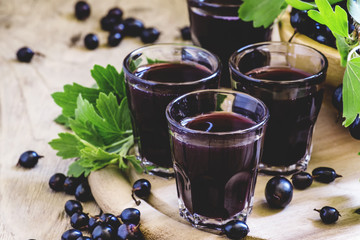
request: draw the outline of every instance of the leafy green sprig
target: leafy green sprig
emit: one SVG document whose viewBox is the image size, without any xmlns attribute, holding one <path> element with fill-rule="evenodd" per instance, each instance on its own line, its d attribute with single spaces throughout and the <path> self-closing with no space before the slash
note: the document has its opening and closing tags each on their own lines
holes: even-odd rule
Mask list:
<svg viewBox="0 0 360 240">
<path fill-rule="evenodd" d="M 253 21 L 253 27 L 269 27 L 284 10 L 289 5 L 300 10 L 308 10 L 308 16 L 319 23 L 327 26 L 332 32 L 336 39 L 336 45 L 340 55 L 341 60 L 341 64 L 345 69 L 343 80 L 343 114 L 344 120 L 343 125 L 348 128 L 360 113 L 360 57 L 356 50 L 359 50 L 360 34 L 360 0 L 347 0 L 347 7 L 350 14 L 354 21 L 355 30 L 349 34 L 348 23 L 348 16 L 345 10 L 338 6 L 333 10 L 331 5 L 343 0 L 316 0 L 313 2 L 304 2 L 300 0 L 264 0 L 260 1 L 250 0 L 243 0 L 243 4 L 239 7 L 239 17 L 245 21 Z"/>
<path fill-rule="evenodd" d="M 62 113 L 56 120 L 57 122 L 65 125 L 70 128 L 73 132 L 65 132 L 57 134 L 60 137 L 49 142 L 50 146 L 57 151 L 57 155 L 65 159 L 75 158 L 76 160 L 69 166 L 68 175 L 77 177 L 83 174 L 86 176 L 91 172 L 102 168 L 110 164 L 115 164 L 119 166 L 119 169 L 124 170 L 128 168 L 130 163 L 140 173 L 142 169 L 139 162 L 135 156 L 128 153 L 134 142 L 132 132 L 131 120 L 125 90 L 124 72 L 118 73 L 114 66 L 108 65 L 106 68 L 96 65 L 91 71 L 92 78 L 96 81 L 96 88 L 88 88 L 75 83 L 71 85 L 64 85 L 64 92 L 57 92 L 52 94 L 55 103 L 62 108 Z"/>
</svg>

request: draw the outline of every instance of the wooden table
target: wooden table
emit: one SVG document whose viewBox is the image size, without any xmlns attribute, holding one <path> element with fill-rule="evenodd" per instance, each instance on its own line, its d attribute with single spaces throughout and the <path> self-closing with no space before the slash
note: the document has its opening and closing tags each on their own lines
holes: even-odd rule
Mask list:
<svg viewBox="0 0 360 240">
<path fill-rule="evenodd" d="M 0 0 L 0 127 L 1 133 L 0 154 L 0 240 L 45 239 L 59 239 L 62 233 L 70 228 L 69 219 L 64 212 L 64 202 L 75 197 L 59 193 L 54 193 L 48 186 L 48 179 L 56 172 L 66 173 L 70 161 L 60 159 L 47 143 L 61 132 L 65 129 L 54 123 L 53 119 L 59 115 L 61 110 L 53 101 L 50 94 L 62 90 L 63 85 L 75 82 L 89 87 L 94 83 L 90 75 L 90 70 L 95 63 L 104 66 L 111 63 L 120 71 L 123 58 L 132 50 L 143 45 L 139 38 L 125 38 L 118 47 L 110 48 L 106 46 L 107 34 L 100 29 L 99 20 L 111 7 L 118 6 L 124 10 L 126 18 L 132 16 L 143 20 L 147 26 L 155 26 L 162 32 L 158 42 L 181 42 L 179 28 L 188 25 L 186 0 L 125 0 L 89 1 L 92 8 L 91 17 L 85 21 L 77 21 L 74 16 L 74 1 L 38 0 L 27 1 L 15 0 Z M 313 236 L 320 239 L 356 239 L 360 234 L 357 228 L 360 217 L 352 212 L 360 206 L 360 198 L 357 190 L 360 186 L 359 157 L 360 144 L 351 138 L 345 129 L 335 122 L 336 115 L 327 98 L 315 135 L 313 156 L 309 168 L 324 165 L 336 168 L 344 177 L 329 185 L 315 184 L 308 192 L 295 191 L 293 202 L 283 211 L 267 209 L 263 194 L 264 185 L 269 177 L 260 175 L 256 189 L 254 210 L 249 219 L 251 231 L 249 239 L 253 238 L 280 239 L 299 239 L 299 233 L 311 228 Z M 182 239 L 200 239 L 195 236 L 207 236 L 203 239 L 212 239 L 223 238 L 216 235 L 203 233 L 183 223 L 172 229 L 168 227 L 166 232 L 161 236 L 156 235 L 164 226 L 164 222 L 152 221 L 156 228 L 148 228 L 149 219 L 164 214 L 155 211 L 154 215 L 145 215 L 149 210 L 144 209 L 144 230 L 149 239 L 174 239 L 169 234 L 179 233 Z M 90 181 L 99 204 L 103 210 L 121 209 L 123 205 L 112 198 L 101 199 L 96 183 L 122 181 L 116 170 L 106 169 L 91 176 Z M 329 226 L 322 225 L 312 210 L 332 203 L 344 215 L 337 224 Z M 157 203 L 156 195 L 161 193 L 169 205 L 157 206 L 167 213 L 166 217 L 181 222 L 178 218 L 173 195 L 169 196 L 175 188 L 164 191 L 162 182 L 158 181 L 152 204 Z M 26 170 L 15 166 L 21 153 L 31 149 L 45 156 L 34 169 Z M 42 55 L 34 57 L 31 63 L 19 63 L 15 56 L 16 51 L 22 46 L 28 46 Z M 89 32 L 97 33 L 100 38 L 100 47 L 93 51 L 86 50 L 83 45 L 82 38 Z M 289 227 L 285 224 L 291 222 L 297 211 L 304 212 L 305 206 L 311 212 L 301 221 Z M 96 202 L 84 203 L 85 211 L 95 215 L 100 211 Z M 110 179 L 108 174 L 104 175 L 105 171 L 113 171 L 115 180 Z M 72 45 L 71 39 L 80 35 L 81 40 Z"/>
</svg>

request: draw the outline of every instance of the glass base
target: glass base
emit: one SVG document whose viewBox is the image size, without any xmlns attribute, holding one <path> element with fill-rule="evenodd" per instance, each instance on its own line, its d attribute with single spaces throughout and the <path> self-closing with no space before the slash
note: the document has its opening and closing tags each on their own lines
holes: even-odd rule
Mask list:
<svg viewBox="0 0 360 240">
<path fill-rule="evenodd" d="M 193 214 L 186 208 L 181 200 L 179 200 L 179 210 L 180 216 L 189 222 L 193 227 L 204 230 L 208 232 L 219 234 L 223 231 L 223 226 L 228 222 L 232 220 L 240 220 L 246 222 L 247 217 L 251 211 L 251 207 L 245 208 L 244 210 L 228 219 L 215 218 L 211 218 L 200 215 L 196 213 Z"/>
<path fill-rule="evenodd" d="M 310 160 L 310 154 L 311 153 L 307 154 L 299 161 L 295 164 L 288 166 L 274 166 L 265 164 L 260 162 L 259 167 L 259 172 L 264 174 L 271 175 L 290 175 L 297 172 L 301 171 L 305 171 L 307 168 L 308 164 Z"/>
<path fill-rule="evenodd" d="M 145 173 L 147 174 L 156 176 L 168 179 L 171 179 L 175 177 L 174 169 L 172 168 L 166 168 L 160 167 L 151 162 L 147 161 L 144 157 L 142 160 L 141 158 L 141 164 L 143 168 Z"/>
</svg>

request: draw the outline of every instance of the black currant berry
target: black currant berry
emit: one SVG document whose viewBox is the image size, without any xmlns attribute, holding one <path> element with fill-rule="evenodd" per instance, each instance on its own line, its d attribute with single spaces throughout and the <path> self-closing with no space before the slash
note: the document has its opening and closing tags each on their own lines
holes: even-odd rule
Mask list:
<svg viewBox="0 0 360 240">
<path fill-rule="evenodd" d="M 17 164 L 19 166 L 21 166 L 25 168 L 33 168 L 38 163 L 38 159 L 42 158 L 43 156 L 37 154 L 35 151 L 30 150 L 21 154 Z"/>
<path fill-rule="evenodd" d="M 88 3 L 84 1 L 78 1 L 75 6 L 75 14 L 76 18 L 80 20 L 84 20 L 90 16 L 90 7 Z"/>
<path fill-rule="evenodd" d="M 125 31 L 127 36 L 135 37 L 140 36 L 141 33 L 144 28 L 144 26 L 143 22 L 137 19 L 133 18 L 128 18 L 123 21 L 123 22 L 125 26 Z"/>
<path fill-rule="evenodd" d="M 124 37 L 120 34 L 122 33 L 117 32 L 113 32 L 109 34 L 108 39 L 108 45 L 112 47 L 118 46 L 119 44 L 123 38 Z"/>
<path fill-rule="evenodd" d="M 138 209 L 134 208 L 127 208 L 123 210 L 119 217 L 121 218 L 122 222 L 127 224 L 131 223 L 137 225 L 139 224 L 140 220 L 140 211 Z"/>
<path fill-rule="evenodd" d="M 112 214 L 110 213 L 103 213 L 100 217 L 99 219 L 103 222 L 107 223 L 108 224 L 114 228 L 112 229 L 117 229 L 121 224 L 118 218 Z"/>
<path fill-rule="evenodd" d="M 88 231 L 91 232 L 92 232 L 96 226 L 100 224 L 102 221 L 97 217 L 91 217 L 89 218 Z"/>
<path fill-rule="evenodd" d="M 265 196 L 268 203 L 270 207 L 277 208 L 283 208 L 289 204 L 292 199 L 293 193 L 293 187 L 290 181 L 284 177 L 278 176 L 274 176 L 276 177 L 271 178 L 268 182 L 265 189 Z"/>
<path fill-rule="evenodd" d="M 92 232 L 92 239 L 95 240 L 111 240 L 115 239 L 116 234 L 113 228 L 108 224 L 104 223 L 100 223 L 100 224 L 96 226 Z"/>
<path fill-rule="evenodd" d="M 349 127 L 349 131 L 352 137 L 358 140 L 360 140 L 360 121 L 359 114 L 354 121 Z"/>
<path fill-rule="evenodd" d="M 338 220 L 339 216 L 341 216 L 339 212 L 335 208 L 327 206 L 325 206 L 319 210 L 317 209 L 313 209 L 316 211 L 320 213 L 320 217 L 323 223 L 328 224 L 334 223 Z"/>
<path fill-rule="evenodd" d="M 62 235 L 61 240 L 75 240 L 79 238 L 80 237 L 82 237 L 82 232 L 76 229 L 72 229 L 65 231 Z"/>
<path fill-rule="evenodd" d="M 140 179 L 136 181 L 135 181 L 133 185 L 133 191 L 135 194 L 137 196 L 141 198 L 145 198 L 149 196 L 151 188 L 151 186 L 150 182 L 146 179 Z"/>
<path fill-rule="evenodd" d="M 96 49 L 99 45 L 99 40 L 97 36 L 97 35 L 90 33 L 86 35 L 84 39 L 84 43 L 86 48 L 90 50 L 92 50 Z"/>
<path fill-rule="evenodd" d="M 191 40 L 191 34 L 190 27 L 188 26 L 186 26 L 180 29 L 181 36 L 183 40 Z"/>
<path fill-rule="evenodd" d="M 66 178 L 66 176 L 64 174 L 60 173 L 56 173 L 50 177 L 49 182 L 49 187 L 53 190 L 57 192 L 62 191 L 63 191 L 64 182 Z"/>
<path fill-rule="evenodd" d="M 65 193 L 70 195 L 74 195 L 77 187 L 80 183 L 79 179 L 74 177 L 66 177 L 65 181 L 64 182 L 63 188 Z"/>
<path fill-rule="evenodd" d="M 91 238 L 86 236 L 83 236 L 76 239 L 77 240 L 93 240 Z"/>
<path fill-rule="evenodd" d="M 143 239 L 143 235 L 139 228 L 139 225 L 131 224 L 123 224 L 118 228 L 117 232 L 117 236 L 119 240 L 136 240 Z"/>
<path fill-rule="evenodd" d="M 93 199 L 90 187 L 88 183 L 86 182 L 82 182 L 84 183 L 80 183 L 77 187 L 74 196 L 75 194 L 75 198 L 80 201 L 83 202 L 89 201 Z"/>
<path fill-rule="evenodd" d="M 223 230 L 227 237 L 231 239 L 241 239 L 247 236 L 249 229 L 246 223 L 242 221 L 238 220 L 232 220 L 224 225 Z"/>
<path fill-rule="evenodd" d="M 146 44 L 155 42 L 159 37 L 160 36 L 160 32 L 155 28 L 154 28 L 150 27 L 152 28 L 147 28 L 143 29 L 140 35 L 141 41 Z"/>
<path fill-rule="evenodd" d="M 303 172 L 296 173 L 292 175 L 291 180 L 292 178 L 292 183 L 295 188 L 298 189 L 302 190 L 307 188 L 312 185 L 313 179 L 311 175 L 311 174 L 301 171 Z"/>
<path fill-rule="evenodd" d="M 18 61 L 23 62 L 29 63 L 33 57 L 35 53 L 29 48 L 27 47 L 23 47 L 19 49 L 16 54 Z"/>
<path fill-rule="evenodd" d="M 116 19 L 113 17 L 107 15 L 107 16 L 104 17 L 100 19 L 101 29 L 102 29 L 106 31 L 111 31 L 113 28 L 117 23 Z"/>
<path fill-rule="evenodd" d="M 113 33 L 120 33 L 124 35 L 125 33 L 125 25 L 123 23 L 119 23 L 115 25 L 114 25 L 110 32 Z"/>
<path fill-rule="evenodd" d="M 107 16 L 114 18 L 116 22 L 121 22 L 122 20 L 123 14 L 123 10 L 119 9 L 121 8 L 115 7 L 111 9 L 108 12 Z"/>
<path fill-rule="evenodd" d="M 315 168 L 312 172 L 313 179 L 316 181 L 324 183 L 328 183 L 332 182 L 337 178 L 342 177 L 342 176 L 337 174 L 334 169 L 327 167 L 317 167 L 319 168 Z"/>
<path fill-rule="evenodd" d="M 341 83 L 334 91 L 332 95 L 332 103 L 335 108 L 340 112 L 338 113 L 342 113 L 343 109 L 342 91 L 343 86 Z"/>
<path fill-rule="evenodd" d="M 70 222 L 71 226 L 75 229 L 81 230 L 85 230 L 88 226 L 89 222 L 89 218 L 88 215 L 82 212 L 75 212 L 71 217 Z"/>
<path fill-rule="evenodd" d="M 81 212 L 82 212 L 83 208 L 81 203 L 79 201 L 75 200 L 68 200 L 65 204 L 65 211 L 67 214 L 67 215 L 71 217 L 74 213 Z"/>
</svg>

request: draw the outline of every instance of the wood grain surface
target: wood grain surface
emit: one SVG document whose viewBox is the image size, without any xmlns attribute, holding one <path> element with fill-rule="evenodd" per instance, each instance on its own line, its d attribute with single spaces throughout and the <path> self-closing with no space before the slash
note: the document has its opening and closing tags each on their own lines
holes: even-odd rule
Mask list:
<svg viewBox="0 0 360 240">
<path fill-rule="evenodd" d="M 65 173 L 70 161 L 60 159 L 47 143 L 66 129 L 52 121 L 62 112 L 51 98 L 51 93 L 62 90 L 63 85 L 75 82 L 87 86 L 92 86 L 94 82 L 91 78 L 90 71 L 94 64 L 105 65 L 112 64 L 120 71 L 123 58 L 132 50 L 143 45 L 139 38 L 125 38 L 118 47 L 112 48 L 106 46 L 107 33 L 100 29 L 99 21 L 111 7 L 119 6 L 125 11 L 125 17 L 135 17 L 144 21 L 146 26 L 155 26 L 162 32 L 158 42 L 181 42 L 179 28 L 189 24 L 185 0 L 120 0 L 88 1 L 92 8 L 90 18 L 85 21 L 77 21 L 74 16 L 75 0 L 62 1 L 52 0 L 0 0 L 0 195 L 0 240 L 22 240 L 26 239 L 47 240 L 60 239 L 61 233 L 70 228 L 69 219 L 64 212 L 64 202 L 75 197 L 60 193 L 53 193 L 48 186 L 48 179 L 56 172 Z M 358 215 L 353 215 L 351 211 L 360 206 L 358 190 L 360 177 L 358 173 L 359 161 L 357 153 L 360 149 L 360 143 L 352 140 L 346 130 L 334 122 L 337 114 L 329 107 L 326 113 L 317 125 L 313 155 L 309 168 L 322 165 L 335 167 L 344 177 L 330 185 L 316 184 L 306 192 L 295 191 L 293 203 L 281 212 L 267 209 L 262 196 L 262 189 L 268 177 L 260 177 L 257 185 L 254 211 L 249 219 L 251 235 L 257 238 L 263 236 L 268 239 L 292 239 L 286 236 L 300 236 L 307 229 L 312 229 L 315 237 L 321 239 L 352 239 L 359 234 L 355 225 L 359 224 Z M 151 201 L 141 203 L 143 229 L 148 239 L 177 239 L 172 236 L 176 233 L 183 239 L 216 239 L 222 237 L 194 229 L 178 217 L 176 199 L 174 193 L 174 185 L 169 182 L 158 181 L 155 185 Z M 98 204 L 91 202 L 84 204 L 85 211 L 96 215 L 99 211 L 98 203 L 104 211 L 113 211 L 117 213 L 126 206 L 133 204 L 128 194 L 130 184 L 114 169 L 108 168 L 91 175 L 90 181 Z M 321 224 L 312 208 L 332 204 L 341 211 L 342 218 L 336 225 L 326 226 Z M 35 168 L 27 170 L 15 166 L 21 153 L 31 149 L 44 156 Z M 30 64 L 17 62 L 15 53 L 22 46 L 28 46 L 40 54 L 35 56 Z M 98 34 L 100 39 L 100 47 L 92 52 L 83 47 L 83 37 L 90 32 Z M 302 217 L 301 221 L 288 225 L 299 213 Z M 115 184 L 117 186 L 114 192 L 108 190 Z M 282 219 L 273 223 L 272 219 Z"/>
</svg>

